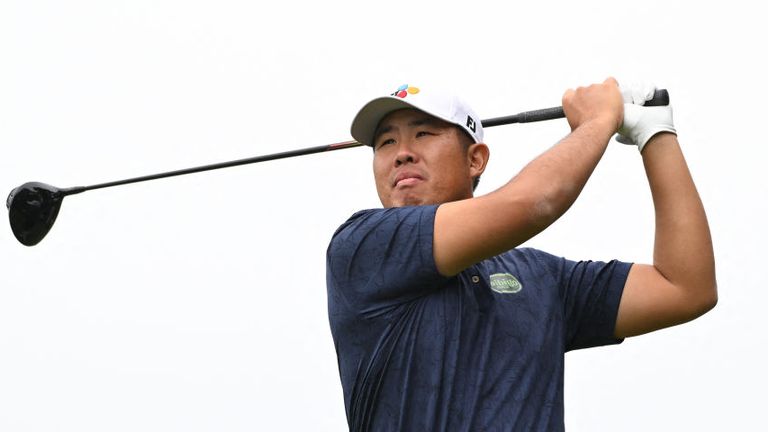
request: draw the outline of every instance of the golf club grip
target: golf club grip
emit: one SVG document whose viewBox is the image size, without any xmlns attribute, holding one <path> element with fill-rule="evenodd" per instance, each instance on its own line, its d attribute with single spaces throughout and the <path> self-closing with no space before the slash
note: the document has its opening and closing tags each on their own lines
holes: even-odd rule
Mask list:
<svg viewBox="0 0 768 432">
<path fill-rule="evenodd" d="M 642 106 L 665 106 L 669 105 L 670 101 L 669 92 L 665 89 L 657 89 L 654 93 L 653 98 L 645 102 Z"/>
<path fill-rule="evenodd" d="M 514 115 L 482 120 L 482 127 L 490 127 L 515 123 L 525 123 L 542 121 L 556 119 L 565 117 L 562 106 L 542 109 L 523 112 Z M 653 98 L 645 102 L 643 106 L 664 106 L 669 105 L 670 99 L 667 89 L 656 89 Z"/>
<path fill-rule="evenodd" d="M 549 120 L 553 119 L 564 118 L 565 116 L 564 112 L 562 107 L 555 107 L 551 108 L 548 108 L 523 112 L 518 114 L 520 117 L 518 123 L 525 123 Z"/>
</svg>

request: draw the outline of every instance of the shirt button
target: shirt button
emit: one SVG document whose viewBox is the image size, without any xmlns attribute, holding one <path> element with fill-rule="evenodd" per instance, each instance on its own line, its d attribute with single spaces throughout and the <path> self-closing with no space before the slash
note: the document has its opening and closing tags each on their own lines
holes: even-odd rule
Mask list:
<svg viewBox="0 0 768 432">
<path fill-rule="evenodd" d="M 475 275 L 474 277 L 473 275 L 471 279 L 473 283 L 478 283 L 480 280 L 479 276 Z"/>
</svg>

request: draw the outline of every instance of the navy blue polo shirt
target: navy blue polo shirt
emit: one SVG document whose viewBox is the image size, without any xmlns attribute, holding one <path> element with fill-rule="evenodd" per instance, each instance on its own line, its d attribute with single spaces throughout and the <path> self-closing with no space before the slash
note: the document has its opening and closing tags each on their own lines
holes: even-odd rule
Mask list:
<svg viewBox="0 0 768 432">
<path fill-rule="evenodd" d="M 437 206 L 418 206 L 360 211 L 352 216 L 335 233 L 327 252 L 327 281 L 329 320 L 337 354 L 348 423 L 351 431 L 551 431 L 564 429 L 563 406 L 564 353 L 569 350 L 622 342 L 613 337 L 619 302 L 631 264 L 622 262 L 574 262 L 530 248 L 515 249 L 472 266 L 452 278 L 439 275 L 433 256 L 433 228 Z"/>
</svg>

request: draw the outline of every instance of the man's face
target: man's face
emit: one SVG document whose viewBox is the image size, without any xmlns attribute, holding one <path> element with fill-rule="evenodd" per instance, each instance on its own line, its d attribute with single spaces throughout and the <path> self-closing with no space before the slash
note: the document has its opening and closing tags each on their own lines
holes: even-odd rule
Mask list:
<svg viewBox="0 0 768 432">
<path fill-rule="evenodd" d="M 472 173 L 470 160 L 464 140 L 468 140 L 457 127 L 415 109 L 402 109 L 394 112 L 385 117 L 378 126 L 374 142 L 374 154 L 373 165 L 378 195 L 384 207 L 396 207 L 414 205 L 438 204 L 472 197 Z"/>
</svg>

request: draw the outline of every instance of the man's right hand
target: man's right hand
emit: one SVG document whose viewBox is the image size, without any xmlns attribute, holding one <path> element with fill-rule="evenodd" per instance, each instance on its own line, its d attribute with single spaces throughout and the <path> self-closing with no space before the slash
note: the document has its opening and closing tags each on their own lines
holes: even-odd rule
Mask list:
<svg viewBox="0 0 768 432">
<path fill-rule="evenodd" d="M 619 129 L 623 122 L 624 110 L 623 100 L 618 83 L 614 78 L 608 78 L 603 83 L 567 90 L 562 99 L 562 105 L 572 131 L 587 123 L 594 123 L 611 135 Z"/>
</svg>

